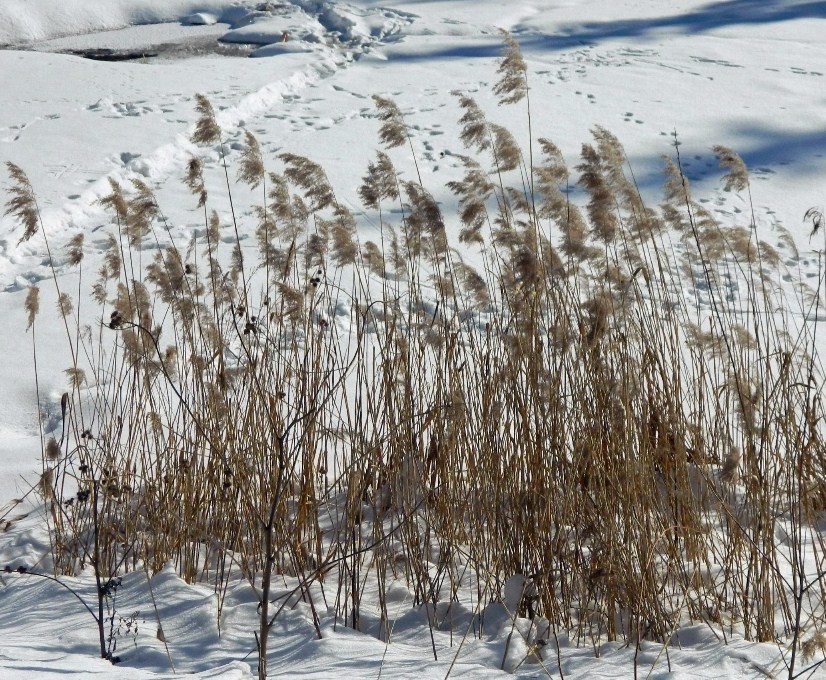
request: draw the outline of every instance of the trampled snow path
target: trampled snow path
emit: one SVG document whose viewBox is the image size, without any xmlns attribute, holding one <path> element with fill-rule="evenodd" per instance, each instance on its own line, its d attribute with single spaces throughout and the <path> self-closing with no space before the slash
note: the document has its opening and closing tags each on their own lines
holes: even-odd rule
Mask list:
<svg viewBox="0 0 826 680">
<path fill-rule="evenodd" d="M 247 88 L 237 87 L 229 93 L 203 88 L 213 98 L 219 124 L 225 132 L 225 141 L 229 149 L 235 149 L 244 129 L 252 128 L 260 118 L 278 114 L 301 96 L 301 91 L 335 74 L 375 48 L 398 38 L 403 27 L 414 21 L 416 15 L 389 9 L 362 9 L 344 4 L 326 1 L 294 4 L 289 11 L 267 16 L 262 12 L 236 13 L 237 23 L 221 37 L 224 41 L 261 44 L 260 56 L 280 56 L 278 67 L 261 86 L 245 92 Z M 163 100 L 131 99 L 126 86 L 120 91 L 126 95 L 122 100 L 105 95 L 84 107 L 94 120 L 82 123 L 97 125 L 101 117 L 110 119 L 131 118 L 175 113 L 171 107 L 181 104 L 188 105 L 187 118 L 168 119 L 164 122 L 187 126 L 169 142 L 154 148 L 143 145 L 140 152 L 125 148 L 117 155 L 118 167 L 88 185 L 82 193 L 60 197 L 55 201 L 57 210 L 44 210 L 44 223 L 48 231 L 59 233 L 101 218 L 103 211 L 96 202 L 110 190 L 109 179 L 126 185 L 131 177 L 147 179 L 157 185 L 179 178 L 188 159 L 201 152 L 187 140 L 194 116 L 192 92 L 168 94 Z M 47 121 L 57 121 L 65 114 L 55 111 L 9 127 L 0 141 L 17 145 L 31 135 L 29 128 Z M 22 59 L 44 60 L 36 79 L 49 80 L 48 72 L 65 59 L 0 52 L 1 57 L 10 56 L 10 68 Z M 48 175 L 59 180 L 80 169 L 75 164 L 47 163 Z M 105 76 L 123 76 L 123 64 L 110 68 L 102 67 L 103 73 L 89 83 L 106 87 Z M 54 135 L 68 133 L 79 121 L 72 122 Z M 133 73 L 126 75 L 128 84 L 138 76 Z M 0 279 L 0 286 L 8 288 L 12 283 Z M 280 40 L 284 33 L 292 37 L 286 43 Z M 0 265 L 0 276 L 8 268 Z"/>
</svg>

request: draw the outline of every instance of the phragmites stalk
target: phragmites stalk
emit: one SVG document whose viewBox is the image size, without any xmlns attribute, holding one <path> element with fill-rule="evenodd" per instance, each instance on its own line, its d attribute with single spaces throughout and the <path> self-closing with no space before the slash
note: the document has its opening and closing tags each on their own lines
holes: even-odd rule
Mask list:
<svg viewBox="0 0 826 680">
<path fill-rule="evenodd" d="M 30 286 L 25 301 L 24 306 L 27 316 L 27 331 L 33 326 L 35 318 L 39 311 L 39 288 L 36 286 Z"/>
<path fill-rule="evenodd" d="M 372 273 L 382 278 L 386 278 L 387 274 L 384 254 L 380 248 L 372 241 L 366 241 L 362 247 L 362 259 Z"/>
<path fill-rule="evenodd" d="M 605 175 L 602 161 L 598 152 L 589 144 L 583 144 L 581 153 L 582 161 L 576 168 L 581 174 L 578 182 L 589 194 L 588 213 L 594 235 L 605 244 L 613 241 L 617 233 L 618 222 L 615 211 L 616 205 L 616 200 Z"/>
<path fill-rule="evenodd" d="M 219 143 L 221 139 L 221 130 L 217 123 L 212 105 L 208 99 L 202 94 L 196 94 L 196 110 L 199 115 L 194 132 L 191 137 L 191 141 L 195 144 L 204 145 Z"/>
<path fill-rule="evenodd" d="M 254 135 L 246 129 L 245 134 L 246 145 L 241 155 L 238 179 L 248 185 L 253 189 L 257 188 L 265 178 L 265 171 L 264 164 L 259 143 Z"/>
<path fill-rule="evenodd" d="M 369 162 L 367 173 L 363 178 L 363 182 L 358 191 L 360 197 L 367 208 L 378 210 L 382 201 L 386 199 L 394 200 L 398 198 L 398 181 L 394 167 L 389 157 L 385 153 L 378 151 L 376 163 Z"/>
<path fill-rule="evenodd" d="M 69 241 L 68 252 L 68 262 L 70 266 L 77 266 L 82 262 L 83 256 L 84 233 L 78 233 Z"/>
<path fill-rule="evenodd" d="M 16 217 L 24 227 L 24 232 L 17 244 L 30 240 L 38 230 L 39 222 L 39 213 L 33 189 L 25 172 L 18 165 L 7 161 L 6 165 L 13 184 L 8 189 L 11 197 L 6 203 L 5 215 L 10 215 Z"/>
<path fill-rule="evenodd" d="M 569 175 L 567 166 L 560 150 L 554 143 L 547 139 L 541 138 L 538 141 L 544 157 L 542 164 L 534 168 L 535 187 L 540 197 L 539 209 L 538 213 L 540 218 L 550 218 L 560 222 L 564 219 L 569 203 L 563 191 L 566 187 Z"/>
<path fill-rule="evenodd" d="M 503 126 L 496 124 L 491 124 L 490 129 L 493 136 L 493 143 L 496 167 L 495 170 L 500 171 L 510 171 L 518 168 L 521 158 L 521 153 L 518 144 L 508 129 Z"/>
<path fill-rule="evenodd" d="M 466 148 L 475 148 L 479 153 L 489 148 L 491 144 L 487 120 L 482 110 L 473 98 L 458 92 L 452 93 L 459 98 L 459 103 L 464 113 L 458 122 L 463 126 L 460 134 L 460 138 Z"/>
<path fill-rule="evenodd" d="M 724 191 L 742 191 L 748 187 L 748 171 L 744 162 L 736 152 L 729 148 L 722 145 L 715 145 L 712 149 L 714 153 L 718 156 L 720 166 L 729 170 L 722 178 Z"/>
<path fill-rule="evenodd" d="M 675 207 L 680 206 L 684 206 L 687 200 L 691 197 L 689 180 L 684 176 L 679 165 L 670 157 L 666 155 L 662 156 L 663 168 L 666 179 L 664 185 L 666 203 Z M 676 228 L 679 225 L 671 225 Z M 681 227 L 678 231 L 682 231 Z"/>
<path fill-rule="evenodd" d="M 138 247 L 144 237 L 151 232 L 151 224 L 160 211 L 152 190 L 146 183 L 138 179 L 133 179 L 132 183 L 137 192 L 127 203 L 128 209 L 126 224 L 126 233 L 131 247 Z"/>
<path fill-rule="evenodd" d="M 379 132 L 380 141 L 388 148 L 395 148 L 404 144 L 407 140 L 407 131 L 401 111 L 393 100 L 376 95 L 373 95 L 373 99 L 379 112 L 379 117 L 382 122 Z"/>
<path fill-rule="evenodd" d="M 356 222 L 351 212 L 343 207 L 337 206 L 335 210 L 335 218 L 332 222 L 330 230 L 332 241 L 332 254 L 337 265 L 342 266 L 354 263 L 358 253 L 358 249 L 355 237 L 356 231 Z"/>
<path fill-rule="evenodd" d="M 199 196 L 198 205 L 199 208 L 205 206 L 207 199 L 207 194 L 203 174 L 203 166 L 201 160 L 194 156 L 191 156 L 187 164 L 187 170 L 183 181 L 193 194 Z"/>
<path fill-rule="evenodd" d="M 447 186 L 459 198 L 460 218 L 464 226 L 459 235 L 459 240 L 464 243 L 477 243 L 482 244 L 484 240 L 480 231 L 488 219 L 486 202 L 494 190 L 494 186 L 478 162 L 470 157 L 459 156 L 466 170 L 464 178 L 460 181 L 448 181 Z"/>
<path fill-rule="evenodd" d="M 210 251 L 213 251 L 217 246 L 220 236 L 220 220 L 218 214 L 215 210 L 211 210 L 206 233 Z"/>
<path fill-rule="evenodd" d="M 473 307 L 478 310 L 486 310 L 490 308 L 491 300 L 488 285 L 484 278 L 472 267 L 463 262 L 456 262 L 454 265 L 454 270 L 460 281 L 463 289 L 471 295 Z"/>
<path fill-rule="evenodd" d="M 446 253 L 448 248 L 443 217 L 438 205 L 434 197 L 420 185 L 414 182 L 405 182 L 403 186 L 411 206 L 411 210 L 408 216 L 408 223 L 413 234 L 419 235 L 425 233 L 430 237 L 434 253 L 439 254 Z"/>
<path fill-rule="evenodd" d="M 102 207 L 112 209 L 118 220 L 125 220 L 128 212 L 128 205 L 123 193 L 121 185 L 112 178 L 107 178 L 110 186 L 110 193 L 100 198 L 98 202 Z"/>
<path fill-rule="evenodd" d="M 103 263 L 99 272 L 100 277 L 104 282 L 111 279 L 116 279 L 120 276 L 122 263 L 121 253 L 118 241 L 113 234 L 108 234 L 106 244 L 104 251 Z"/>
<path fill-rule="evenodd" d="M 311 202 L 311 211 L 319 211 L 334 204 L 335 198 L 332 188 L 322 167 L 305 157 L 290 153 L 283 153 L 278 156 L 287 166 L 284 173 L 285 177 L 295 185 L 304 190 L 304 197 Z"/>
<path fill-rule="evenodd" d="M 499 97 L 499 104 L 514 104 L 520 102 L 528 93 L 527 74 L 527 67 L 518 44 L 507 30 L 499 29 L 505 44 L 497 71 L 501 75 L 500 79 L 493 88 L 494 93 Z"/>
<path fill-rule="evenodd" d="M 282 298 L 284 305 L 285 316 L 293 321 L 299 321 L 304 310 L 304 294 L 292 287 L 284 283 L 278 283 L 278 289 Z"/>
</svg>

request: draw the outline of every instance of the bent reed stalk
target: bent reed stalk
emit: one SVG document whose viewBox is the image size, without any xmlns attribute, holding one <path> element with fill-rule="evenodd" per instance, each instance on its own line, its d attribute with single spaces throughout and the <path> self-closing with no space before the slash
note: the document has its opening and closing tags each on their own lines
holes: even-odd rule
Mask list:
<svg viewBox="0 0 826 680">
<path fill-rule="evenodd" d="M 320 634 L 316 583 L 342 623 L 390 639 L 389 584 L 404 582 L 434 628 L 451 628 L 453 602 L 479 617 L 474 634 L 483 635 L 485 610 L 513 575 L 523 575 L 526 584 L 512 614 L 529 617 L 531 643 L 564 632 L 575 642 L 670 640 L 683 624 L 698 621 L 760 641 L 792 639 L 791 669 L 798 646 L 814 651 L 822 635 L 826 547 L 818 522 L 826 506 L 822 372 L 816 353 L 821 288 L 811 288 L 783 263 L 798 256 L 791 235 L 777 226 L 778 247 L 759 239 L 754 224 L 723 226 L 692 195 L 677 159 L 665 159 L 665 197 L 657 208 L 648 207 L 630 176 L 622 146 L 609 131 L 596 127 L 576 169 L 584 206 L 570 201 L 570 173 L 557 146 L 541 138 L 526 158 L 507 129 L 488 121 L 474 99 L 459 93 L 465 175 L 448 186 L 458 198 L 459 214 L 447 216 L 420 182 L 403 180 L 384 151 L 368 167 L 359 194 L 382 236 L 379 243 L 361 239 L 355 214 L 339 203 L 322 167 L 296 154 L 280 154 L 281 172 L 267 173 L 258 143 L 249 132 L 237 180 L 263 192 L 256 214 L 257 264 L 239 238 L 240 223 L 224 225 L 210 207 L 200 158 L 191 159 L 185 180 L 204 212 L 203 230 L 187 244 L 162 243 L 155 226 L 164 219 L 150 186 L 138 180 L 126 188 L 114 183 L 102 203 L 112 212 L 113 228 L 94 289 L 101 333 L 84 335 L 79 310 L 64 291 L 58 299 L 74 356 L 63 437 L 44 454 L 44 499 L 49 506 L 55 574 L 74 574 L 93 558 L 103 574 L 170 565 L 187 581 L 213 582 L 220 607 L 231 579 L 245 578 L 260 597 L 259 675 L 266 676 L 266 639 L 276 617 L 270 606 L 273 577 L 294 576 Z M 495 92 L 509 105 L 527 96 L 527 66 L 510 39 Z M 41 228 L 31 187 L 21 169 L 10 165 L 13 184 L 8 210 L 22 219 L 27 240 Z M 375 97 L 387 148 L 412 145 L 401 111 L 390 99 Z M 219 147 L 228 183 L 221 135 L 208 102 L 199 97 L 195 141 Z M 718 146 L 727 189 L 750 192 L 747 169 L 734 151 Z M 138 265 L 153 240 L 157 244 L 151 263 Z M 223 253 L 221 232 L 232 233 L 230 253 Z M 458 219 L 461 251 L 449 243 Z M 38 309 L 28 304 L 30 327 Z"/>
</svg>

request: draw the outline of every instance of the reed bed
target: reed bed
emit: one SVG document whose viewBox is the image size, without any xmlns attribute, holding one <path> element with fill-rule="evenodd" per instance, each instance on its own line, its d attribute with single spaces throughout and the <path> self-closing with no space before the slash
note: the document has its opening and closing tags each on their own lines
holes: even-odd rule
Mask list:
<svg viewBox="0 0 826 680">
<path fill-rule="evenodd" d="M 266 677 L 266 638 L 279 609 L 269 601 L 274 578 L 289 574 L 317 616 L 311 586 L 319 583 L 342 623 L 390 639 L 387 588 L 401 581 L 435 628 L 452 628 L 454 602 L 473 615 L 456 633 L 482 636 L 488 603 L 505 601 L 531 648 L 564 634 L 573 644 L 670 639 L 687 622 L 706 622 L 722 635 L 787 644 L 790 678 L 801 668 L 795 655 L 822 659 L 826 496 L 822 372 L 817 352 L 822 271 L 813 289 L 787 264 L 797 256 L 793 237 L 777 226 L 777 247 L 759 239 L 755 224 L 722 225 L 693 197 L 676 155 L 664 160 L 664 197 L 658 206 L 647 206 L 631 177 L 621 144 L 608 130 L 596 128 L 572 174 L 556 145 L 542 137 L 526 152 L 467 95 L 457 94 L 466 175 L 448 186 L 458 199 L 458 213 L 445 215 L 431 192 L 395 171 L 392 154 L 408 154 L 407 126 L 395 102 L 376 96 L 380 139 L 386 148 L 367 169 L 359 191 L 365 212 L 354 214 L 339 202 L 320 165 L 293 153 L 266 160 L 251 133 L 238 169 L 225 166 L 226 178 L 258 191 L 257 224 L 223 223 L 211 209 L 201 161 L 193 157 L 184 178 L 203 214 L 203 229 L 190 242 L 159 246 L 164 217 L 149 185 L 113 186 L 104 202 L 113 218 L 110 240 L 89 301 L 85 271 L 82 309 L 54 278 L 71 354 L 61 433 L 45 440 L 42 491 L 49 506 L 55 574 L 73 574 L 90 563 L 103 580 L 136 568 L 155 572 L 170 563 L 185 580 L 213 583 L 220 604 L 232 580 L 245 579 L 260 597 L 259 674 Z M 530 116 L 528 72 L 517 45 L 507 36 L 496 94 Z M 34 192 L 22 170 L 12 165 L 9 211 L 22 218 L 25 240 L 41 233 Z M 727 189 L 751 195 L 747 168 L 733 151 L 717 146 Z M 199 97 L 194 142 L 223 150 L 222 137 L 208 100 Z M 66 246 L 68 261 L 82 272 L 84 246 L 79 236 Z M 27 300 L 30 327 L 38 325 L 36 287 Z M 366 216 L 378 227 L 371 241 L 356 227 Z M 243 245 L 238 231 L 255 229 L 257 249 Z M 79 332 L 90 315 L 97 321 L 93 333 Z"/>
</svg>

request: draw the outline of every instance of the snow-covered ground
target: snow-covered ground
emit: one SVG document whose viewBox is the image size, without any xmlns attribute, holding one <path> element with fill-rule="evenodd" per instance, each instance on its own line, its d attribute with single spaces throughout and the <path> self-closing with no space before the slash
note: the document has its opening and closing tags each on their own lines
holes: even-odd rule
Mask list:
<svg viewBox="0 0 826 680">
<path fill-rule="evenodd" d="M 202 220 L 180 179 L 190 154 L 196 92 L 210 97 L 229 143 L 230 160 L 239 153 L 245 129 L 254 132 L 269 159 L 280 151 L 296 151 L 322 164 L 343 201 L 358 207 L 356 187 L 377 147 L 378 121 L 371 95 L 392 96 L 405 114 L 424 183 L 448 209 L 456 202 L 444 186 L 461 172 L 455 89 L 475 96 L 491 119 L 506 124 L 527 145 L 527 122 L 521 107 L 499 108 L 491 91 L 504 28 L 517 38 L 528 62 L 534 135 L 553 139 L 573 166 L 592 126 L 605 126 L 622 140 L 642 192 L 653 202 L 659 197 L 661 156 L 673 153 L 676 132 L 684 167 L 697 195 L 726 223 L 749 224 L 751 210 L 745 197 L 720 191 L 712 144 L 736 148 L 751 170 L 755 218 L 762 237 L 776 243 L 771 227 L 780 223 L 797 235 L 802 271 L 815 278 L 818 257 L 802 215 L 822 202 L 826 160 L 826 3 L 807 0 L 674 0 L 463 0 L 285 0 L 269 3 L 198 0 L 5 0 L 0 3 L 0 91 L 0 158 L 25 168 L 37 194 L 45 226 L 56 250 L 81 231 L 92 254 L 104 244 L 109 221 L 98 201 L 109 189 L 108 180 L 144 179 L 154 186 L 173 229 L 186 236 Z M 221 637 L 215 628 L 211 590 L 185 585 L 164 571 L 151 579 L 169 650 L 157 639 L 152 594 L 145 576 L 130 574 L 120 611 L 139 611 L 137 635 L 124 631 L 119 668 L 95 659 L 96 633 L 89 614 L 60 585 L 41 579 L 4 574 L 0 586 L 0 678 L 102 677 L 153 678 L 182 673 L 201 678 L 251 678 L 255 604 L 241 588 L 230 594 Z M 57 423 L 68 363 L 58 330 L 41 329 L 38 343 L 54 351 L 39 356 L 40 405 L 36 398 L 33 362 L 23 305 L 28 285 L 52 276 L 40 241 L 18 244 L 21 228 L 9 217 L 0 219 L 0 386 L 0 505 L 26 494 L 41 468 L 38 417 Z M 401 594 L 393 644 L 327 625 L 319 642 L 299 604 L 273 633 L 271 672 L 288 677 L 493 677 L 499 674 L 507 631 L 491 626 L 490 640 L 459 641 L 437 631 L 435 662 L 428 629 Z M 684 628 L 670 646 L 646 645 L 635 662 L 642 677 L 778 677 L 784 673 L 778 646 L 731 641 L 725 646 L 708 627 Z M 30 512 L 0 536 L 0 566 L 23 559 L 30 565 L 42 560 L 49 546 L 32 494 L 5 519 Z M 635 649 L 606 644 L 600 657 L 561 641 L 564 677 L 633 677 Z M 125 51 L 137 58 L 122 62 L 94 61 L 68 52 Z M 519 677 L 548 677 L 541 665 L 523 664 Z M 412 176 L 412 154 L 401 150 L 398 167 Z M 206 157 L 211 172 L 217 172 L 218 156 Z M 555 659 L 546 673 L 558 677 Z"/>
</svg>

